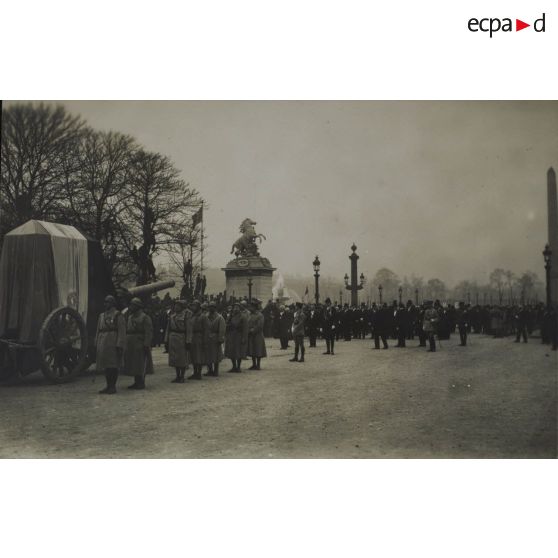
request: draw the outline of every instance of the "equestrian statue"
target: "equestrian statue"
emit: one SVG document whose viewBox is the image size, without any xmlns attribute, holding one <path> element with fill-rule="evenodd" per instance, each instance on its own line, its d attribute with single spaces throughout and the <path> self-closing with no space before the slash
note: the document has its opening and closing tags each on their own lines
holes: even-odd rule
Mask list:
<svg viewBox="0 0 558 558">
<path fill-rule="evenodd" d="M 254 227 L 257 223 L 249 218 L 244 219 L 239 228 L 240 232 L 242 236 L 238 238 L 234 244 L 232 245 L 231 254 L 234 253 L 237 258 L 241 256 L 259 256 L 258 249 L 256 243 L 256 239 L 259 239 L 261 245 L 262 239 L 266 240 L 266 237 L 262 234 L 257 234 Z"/>
</svg>

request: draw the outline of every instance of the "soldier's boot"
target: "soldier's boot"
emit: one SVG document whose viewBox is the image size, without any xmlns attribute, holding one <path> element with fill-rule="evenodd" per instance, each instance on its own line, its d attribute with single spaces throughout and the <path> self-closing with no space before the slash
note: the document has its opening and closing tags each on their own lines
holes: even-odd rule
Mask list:
<svg viewBox="0 0 558 558">
<path fill-rule="evenodd" d="M 218 377 L 219 375 L 219 364 L 217 363 L 216 362 L 213 366 L 213 374 L 211 374 L 215 377 Z"/>
<path fill-rule="evenodd" d="M 144 376 L 139 375 L 135 375 L 137 376 L 134 376 L 135 380 L 134 384 L 128 387 L 128 389 L 132 389 L 139 390 L 145 389 L 145 381 Z"/>
<path fill-rule="evenodd" d="M 326 351 L 323 353 L 324 355 L 331 354 L 331 343 L 329 339 L 326 339 Z"/>
<path fill-rule="evenodd" d="M 207 366 L 207 372 L 202 375 L 206 376 L 211 376 L 213 375 L 212 366 L 213 365 L 209 364 Z"/>
<path fill-rule="evenodd" d="M 256 370 L 257 368 L 256 362 L 256 358 L 254 357 L 252 357 L 252 362 L 253 362 L 252 366 L 247 369 L 251 370 Z"/>
<path fill-rule="evenodd" d="M 109 372 L 107 391 L 107 394 L 114 394 L 117 392 L 116 387 L 118 376 L 118 371 L 119 370 L 115 369 Z"/>
<path fill-rule="evenodd" d="M 435 340 L 432 336 L 429 340 L 429 344 L 430 348 L 429 347 L 428 352 L 436 352 L 436 345 Z"/>
<path fill-rule="evenodd" d="M 99 391 L 98 393 L 101 394 L 108 394 L 110 389 L 110 371 L 108 370 L 105 371 L 106 387 Z"/>
<path fill-rule="evenodd" d="M 180 383 L 181 377 L 181 370 L 180 368 L 176 368 L 175 371 L 176 375 L 175 379 L 171 380 L 171 383 Z"/>
<path fill-rule="evenodd" d="M 331 355 L 332 355 L 336 354 L 334 352 L 334 339 L 332 339 L 331 342 Z"/>
<path fill-rule="evenodd" d="M 305 349 L 303 346 L 301 349 L 301 359 L 300 357 L 299 362 L 304 362 Z"/>
<path fill-rule="evenodd" d="M 188 380 L 200 380 L 202 379 L 201 370 L 201 365 L 194 365 L 194 373 L 188 377 Z"/>
<path fill-rule="evenodd" d="M 256 370 L 261 370 L 261 357 L 257 357 L 256 360 Z"/>
</svg>

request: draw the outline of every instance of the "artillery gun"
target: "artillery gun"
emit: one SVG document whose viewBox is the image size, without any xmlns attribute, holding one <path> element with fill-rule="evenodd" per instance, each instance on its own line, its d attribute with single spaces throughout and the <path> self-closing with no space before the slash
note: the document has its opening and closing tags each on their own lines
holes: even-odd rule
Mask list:
<svg viewBox="0 0 558 558">
<path fill-rule="evenodd" d="M 40 369 L 51 383 L 63 383 L 71 380 L 95 361 L 94 340 L 98 316 L 103 310 L 104 297 L 110 294 L 116 295 L 123 308 L 132 297 L 147 297 L 156 292 L 173 287 L 174 281 L 162 281 L 126 289 L 116 289 L 106 268 L 99 243 L 86 237 L 71 226 L 32 220 L 5 235 L 0 262 L 0 379 L 24 376 Z"/>
</svg>

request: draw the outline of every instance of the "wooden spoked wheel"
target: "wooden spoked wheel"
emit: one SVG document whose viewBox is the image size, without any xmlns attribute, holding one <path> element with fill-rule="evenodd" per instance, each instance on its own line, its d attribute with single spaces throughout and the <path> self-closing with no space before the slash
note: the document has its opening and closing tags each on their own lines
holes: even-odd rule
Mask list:
<svg viewBox="0 0 558 558">
<path fill-rule="evenodd" d="M 80 314 L 75 310 L 69 307 L 61 307 L 51 312 L 45 319 L 40 330 L 38 344 L 41 355 L 41 368 L 45 377 L 52 383 L 63 383 L 69 381 L 85 368 L 87 360 L 87 333 L 84 321 Z"/>
</svg>

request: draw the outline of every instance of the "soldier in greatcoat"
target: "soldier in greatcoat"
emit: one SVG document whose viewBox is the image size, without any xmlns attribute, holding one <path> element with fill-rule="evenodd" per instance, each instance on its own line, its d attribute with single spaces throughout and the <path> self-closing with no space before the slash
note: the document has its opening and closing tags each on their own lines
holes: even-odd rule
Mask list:
<svg viewBox="0 0 558 558">
<path fill-rule="evenodd" d="M 323 325 L 322 334 L 326 342 L 326 351 L 322 354 L 334 355 L 335 331 L 336 331 L 337 317 L 335 308 L 332 306 L 330 298 L 326 298 L 322 321 Z"/>
<path fill-rule="evenodd" d="M 208 370 L 205 375 L 215 377 L 219 376 L 219 364 L 223 357 L 222 345 L 225 339 L 226 323 L 222 315 L 216 311 L 216 303 L 212 300 L 208 306 L 209 311 L 207 317 L 209 324 L 209 336 L 207 348 L 207 362 Z"/>
<path fill-rule="evenodd" d="M 248 370 L 261 370 L 261 358 L 265 358 L 267 355 L 264 335 L 263 331 L 264 325 L 264 317 L 262 313 L 259 309 L 259 300 L 253 299 L 251 303 L 251 313 L 248 320 L 248 356 L 251 356 L 253 364 Z"/>
<path fill-rule="evenodd" d="M 295 355 L 289 362 L 304 362 L 305 350 L 304 341 L 305 331 L 306 315 L 304 312 L 302 303 L 298 302 L 296 304 L 296 309 L 293 320 L 292 329 L 292 335 L 295 342 Z M 300 358 L 298 357 L 300 352 Z"/>
<path fill-rule="evenodd" d="M 187 303 L 183 300 L 177 300 L 174 306 L 174 310 L 169 316 L 165 339 L 165 343 L 168 347 L 168 362 L 170 366 L 175 368 L 176 376 L 171 383 L 184 383 L 185 379 L 185 372 L 189 362 L 189 354 L 192 337 L 192 333 L 190 319 L 186 309 Z"/>
<path fill-rule="evenodd" d="M 122 367 L 123 354 L 126 338 L 126 327 L 125 320 L 121 312 L 116 309 L 116 298 L 110 295 L 105 298 L 104 303 L 105 311 L 99 315 L 95 340 L 96 352 L 96 362 L 97 370 L 104 372 L 107 386 L 98 393 L 105 394 L 112 394 L 116 393 L 116 385 L 119 371 Z"/>
<path fill-rule="evenodd" d="M 194 301 L 191 306 L 193 312 L 191 318 L 192 333 L 191 348 L 191 358 L 193 366 L 193 374 L 188 377 L 189 380 L 201 380 L 202 376 L 201 372 L 204 364 L 207 364 L 207 348 L 209 340 L 209 321 L 206 314 L 202 312 L 200 301 Z"/>
<path fill-rule="evenodd" d="M 241 311 L 239 303 L 235 303 L 232 308 L 232 311 L 227 321 L 226 328 L 225 357 L 231 359 L 232 367 L 228 372 L 241 373 L 241 361 L 246 355 L 244 348 L 246 348 L 248 336 L 248 323 L 245 319 Z"/>
<path fill-rule="evenodd" d="M 145 389 L 145 375 L 151 361 L 151 346 L 153 334 L 153 327 L 151 319 L 147 314 L 143 312 L 143 304 L 139 298 L 132 298 L 128 310 L 126 320 L 126 342 L 124 356 L 126 375 L 134 376 L 135 382 L 127 388 L 131 389 Z"/>
<path fill-rule="evenodd" d="M 432 301 L 425 301 L 426 309 L 424 313 L 423 322 L 423 330 L 429 341 L 429 352 L 435 352 L 436 348 L 435 335 L 437 330 L 439 319 L 439 314 L 437 309 L 433 305 Z"/>
</svg>

